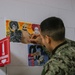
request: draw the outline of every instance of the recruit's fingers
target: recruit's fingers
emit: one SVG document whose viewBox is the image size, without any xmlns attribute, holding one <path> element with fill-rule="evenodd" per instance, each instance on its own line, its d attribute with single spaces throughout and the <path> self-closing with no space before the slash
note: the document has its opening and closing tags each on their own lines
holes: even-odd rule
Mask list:
<svg viewBox="0 0 75 75">
<path fill-rule="evenodd" d="M 33 34 L 31 37 L 31 39 L 35 39 L 41 35 L 37 34 Z"/>
</svg>

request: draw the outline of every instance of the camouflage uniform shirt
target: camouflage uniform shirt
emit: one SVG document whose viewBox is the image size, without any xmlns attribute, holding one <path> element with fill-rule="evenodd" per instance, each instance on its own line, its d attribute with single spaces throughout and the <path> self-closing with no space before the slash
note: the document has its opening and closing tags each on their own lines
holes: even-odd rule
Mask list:
<svg viewBox="0 0 75 75">
<path fill-rule="evenodd" d="M 61 44 L 53 50 L 52 55 L 50 58 L 50 59 L 44 66 L 44 68 L 41 75 L 75 75 L 75 42 L 67 39 L 67 41 L 65 41 L 65 42 Z"/>
</svg>

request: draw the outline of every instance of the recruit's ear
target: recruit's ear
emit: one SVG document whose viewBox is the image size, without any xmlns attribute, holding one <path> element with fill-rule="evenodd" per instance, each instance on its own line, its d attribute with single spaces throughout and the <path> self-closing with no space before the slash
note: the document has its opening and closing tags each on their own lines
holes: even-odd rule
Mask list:
<svg viewBox="0 0 75 75">
<path fill-rule="evenodd" d="M 47 34 L 46 36 L 46 41 L 49 45 L 51 43 L 51 39 Z"/>
</svg>

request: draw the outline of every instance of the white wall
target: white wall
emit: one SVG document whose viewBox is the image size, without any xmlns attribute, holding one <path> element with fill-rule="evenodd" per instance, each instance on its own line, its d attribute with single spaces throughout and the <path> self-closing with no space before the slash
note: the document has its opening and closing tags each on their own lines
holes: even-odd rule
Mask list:
<svg viewBox="0 0 75 75">
<path fill-rule="evenodd" d="M 5 33 L 5 25 L 4 20 L 7 19 L 15 20 L 20 21 L 30 22 L 40 24 L 41 21 L 46 18 L 52 16 L 56 16 L 61 18 L 64 22 L 66 29 L 66 37 L 71 39 L 74 40 L 75 40 L 74 36 L 75 38 L 75 0 L 0 0 L 0 39 L 4 38 L 6 34 Z M 26 65 L 28 65 L 27 62 L 28 64 L 27 53 L 27 45 L 20 43 L 16 44 L 18 43 L 10 43 L 11 53 L 11 64 L 1 68 L 0 66 L 0 75 L 41 75 L 42 67 L 38 66 L 30 67 Z"/>
</svg>

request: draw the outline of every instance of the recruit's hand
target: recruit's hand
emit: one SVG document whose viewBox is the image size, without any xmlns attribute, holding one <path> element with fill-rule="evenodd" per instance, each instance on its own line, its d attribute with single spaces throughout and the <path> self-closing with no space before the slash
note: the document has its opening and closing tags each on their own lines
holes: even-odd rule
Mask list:
<svg viewBox="0 0 75 75">
<path fill-rule="evenodd" d="M 42 40 L 40 34 L 33 34 L 31 37 L 30 42 L 35 44 L 39 44 L 42 45 Z"/>
</svg>

